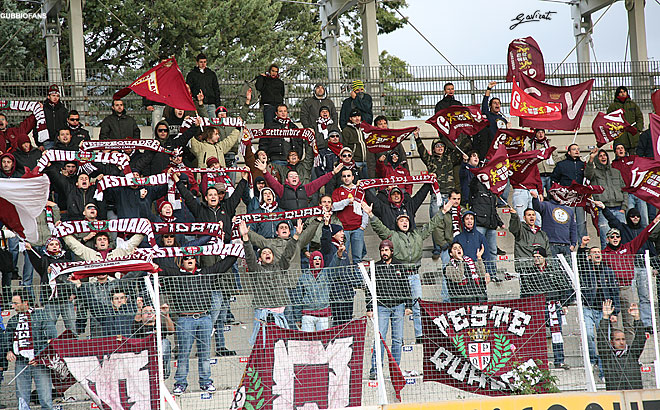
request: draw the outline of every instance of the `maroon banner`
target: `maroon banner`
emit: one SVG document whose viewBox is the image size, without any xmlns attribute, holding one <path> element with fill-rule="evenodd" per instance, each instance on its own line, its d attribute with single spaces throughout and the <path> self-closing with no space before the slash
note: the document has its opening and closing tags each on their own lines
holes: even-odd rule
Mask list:
<svg viewBox="0 0 660 410">
<path fill-rule="evenodd" d="M 608 113 L 599 112 L 592 123 L 592 130 L 595 135 L 598 147 L 601 147 L 606 144 L 613 141 L 620 136 L 626 131 L 635 134 L 638 132 L 636 128 L 631 126 L 624 118 L 624 109 L 619 109 Z"/>
<path fill-rule="evenodd" d="M 649 118 L 650 130 L 652 139 L 653 147 L 654 158 L 660 159 L 660 115 L 650 113 Z"/>
<path fill-rule="evenodd" d="M 526 75 L 539 81 L 545 81 L 544 61 L 542 53 L 538 44 L 532 37 L 526 37 L 524 38 L 514 39 L 509 45 L 507 55 L 507 71 L 506 82 L 512 82 L 514 77 L 519 77 L 521 72 Z"/>
<path fill-rule="evenodd" d="M 250 356 L 241 382 L 234 396 L 231 409 L 255 409 L 268 410 L 284 408 L 290 409 L 303 408 L 331 409 L 362 406 L 362 377 L 366 318 L 361 318 L 344 325 L 317 332 L 306 332 L 284 329 L 268 323 L 261 323 L 266 327 L 265 332 L 259 332 Z"/>
<path fill-rule="evenodd" d="M 114 94 L 113 99 L 120 99 L 129 94 L 131 90 L 140 95 L 152 101 L 160 102 L 175 108 L 192 111 L 196 110 L 192 97 L 177 63 L 175 58 L 169 58 L 154 67 L 142 75 L 127 87 L 120 90 Z"/>
<path fill-rule="evenodd" d="M 487 159 L 490 159 L 501 145 L 505 146 L 508 155 L 513 155 L 521 153 L 524 148 L 525 141 L 528 137 L 530 140 L 534 139 L 535 134 L 532 132 L 520 129 L 498 129 L 496 133 L 491 146 L 486 156 Z"/>
<path fill-rule="evenodd" d="M 510 182 L 514 188 L 521 187 L 524 189 L 537 189 L 542 194 L 542 184 L 537 164 L 542 161 L 547 160 L 552 154 L 556 147 L 553 147 L 530 151 L 510 156 L 509 155 L 510 174 L 509 178 Z"/>
<path fill-rule="evenodd" d="M 654 108 L 655 113 L 660 115 L 660 89 L 652 93 L 651 98 L 652 104 Z"/>
<path fill-rule="evenodd" d="M 539 121 L 534 119 L 521 117 L 519 123 L 521 127 L 541 128 L 545 129 L 573 131 L 579 128 L 587 103 L 594 80 L 592 79 L 585 82 L 570 86 L 554 86 L 538 81 L 523 74 L 522 73 L 518 79 L 524 92 L 545 103 L 561 103 L 561 119 L 550 121 Z"/>
<path fill-rule="evenodd" d="M 604 188 L 602 186 L 594 185 L 584 185 L 574 182 L 567 187 L 554 182 L 551 187 L 549 193 L 559 204 L 571 207 L 582 207 L 586 205 L 593 194 L 600 194 L 604 192 Z"/>
<path fill-rule="evenodd" d="M 510 395 L 515 381 L 513 372 L 540 366 L 547 370 L 547 346 L 544 314 L 545 308 L 545 296 L 539 295 L 533 297 L 520 299 L 478 303 L 441 303 L 421 301 L 422 312 L 423 344 L 423 366 L 424 382 L 431 381 L 439 382 L 469 392 L 490 396 L 499 396 Z"/>
<path fill-rule="evenodd" d="M 366 148 L 371 152 L 378 153 L 388 151 L 394 148 L 411 135 L 418 127 L 410 127 L 402 129 L 383 129 L 372 126 L 365 122 L 361 122 L 360 127 L 364 134 Z"/>
<path fill-rule="evenodd" d="M 67 332 L 50 341 L 49 345 L 34 360 L 52 370 L 54 388 L 63 392 L 77 382 L 100 409 L 159 409 L 159 398 L 156 341 L 154 335 L 144 339 L 134 338 L 125 339 L 114 337 L 99 338 L 86 340 L 78 340 L 71 334 Z"/>
<path fill-rule="evenodd" d="M 660 207 L 660 160 L 656 160 L 648 158 L 631 155 L 622 160 L 617 160 L 612 162 L 612 167 L 619 170 L 626 186 L 623 190 L 634 195 L 642 200 L 650 203 L 656 207 Z"/>
<path fill-rule="evenodd" d="M 503 192 L 506 187 L 509 175 L 509 161 L 505 146 L 501 145 L 486 165 L 480 168 L 469 169 L 480 182 L 484 184 L 490 191 L 499 196 Z"/>
<path fill-rule="evenodd" d="M 488 125 L 486 117 L 482 115 L 480 106 L 476 105 L 470 106 L 453 106 L 439 111 L 424 122 L 431 124 L 442 135 L 443 135 L 453 142 L 455 142 L 461 133 L 471 136 L 476 134 Z"/>
<path fill-rule="evenodd" d="M 545 122 L 561 119 L 561 103 L 546 103 L 535 98 L 526 93 L 519 87 L 514 78 L 511 97 L 510 112 L 511 115 Z"/>
</svg>

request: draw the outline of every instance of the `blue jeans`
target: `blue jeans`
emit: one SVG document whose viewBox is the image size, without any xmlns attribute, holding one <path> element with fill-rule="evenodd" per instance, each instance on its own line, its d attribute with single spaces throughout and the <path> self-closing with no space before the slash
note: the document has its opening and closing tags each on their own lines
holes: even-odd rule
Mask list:
<svg viewBox="0 0 660 410">
<path fill-rule="evenodd" d="M 431 196 L 429 210 L 429 215 L 431 219 L 440 211 L 440 207 L 438 203 L 437 204 L 437 199 L 436 195 L 432 191 Z M 433 237 L 433 255 L 440 255 L 442 251 L 441 247 L 437 244 L 435 238 Z M 436 231 L 441 231 L 441 229 L 436 229 Z"/>
<path fill-rule="evenodd" d="M 177 321 L 178 361 L 175 377 L 175 383 L 185 388 L 188 386 L 187 377 L 189 369 L 189 358 L 192 348 L 193 342 L 197 342 L 198 363 L 199 383 L 200 387 L 213 383 L 211 378 L 210 357 L 210 348 L 211 336 L 213 325 L 210 314 L 206 314 L 196 319 L 191 316 L 180 316 Z"/>
<path fill-rule="evenodd" d="M 214 104 L 204 104 L 205 109 L 206 109 L 208 119 L 209 118 L 214 118 L 217 116 L 215 115 L 216 105 Z"/>
<path fill-rule="evenodd" d="M 600 234 L 600 239 L 601 249 L 603 249 L 607 246 L 606 235 L 610 227 L 609 223 L 601 211 L 599 212 L 598 222 Z M 611 211 L 613 215 L 615 215 L 619 221 L 625 224 L 626 223 L 625 214 L 621 212 L 620 213 L 621 207 L 607 207 L 607 209 Z M 581 238 L 578 238 L 578 242 L 580 242 Z"/>
<path fill-rule="evenodd" d="M 380 333 L 385 341 L 387 338 L 388 329 L 391 320 L 392 333 L 391 352 L 397 364 L 400 364 L 403 341 L 403 330 L 405 310 L 405 304 L 401 304 L 391 308 L 380 305 L 377 306 L 378 310 L 378 324 Z M 372 354 L 372 363 L 370 373 L 376 373 L 376 360 L 375 347 Z M 381 363 L 384 355 L 384 348 L 381 344 Z M 377 334 L 374 339 L 379 340 L 379 338 Z"/>
<path fill-rule="evenodd" d="M 222 291 L 212 291 L 212 304 L 210 312 L 212 322 L 215 328 L 215 349 L 217 350 L 222 347 L 225 347 L 224 327 L 225 327 L 227 313 L 229 309 L 229 299 L 223 297 Z"/>
<path fill-rule="evenodd" d="M 646 202 L 631 194 L 628 194 L 628 209 L 635 208 L 639 210 L 641 216 L 641 220 L 640 222 L 643 226 L 647 226 L 649 223 L 649 217 L 648 208 Z"/>
<path fill-rule="evenodd" d="M 649 327 L 652 326 L 652 321 L 649 292 L 647 271 L 645 267 L 634 267 L 635 279 L 639 301 L 640 319 L 645 327 Z"/>
<path fill-rule="evenodd" d="M 272 122 L 275 117 L 276 110 L 276 106 L 275 105 L 267 104 L 263 104 L 262 106 L 264 121 L 264 125 L 267 125 L 268 123 Z"/>
<path fill-rule="evenodd" d="M 442 278 L 441 301 L 444 303 L 450 303 L 450 296 L 448 290 L 448 282 L 446 277 L 443 273 Z M 447 266 L 450 262 L 450 258 L 447 249 L 441 252 L 441 259 L 443 266 Z"/>
<path fill-rule="evenodd" d="M 24 260 L 23 272 L 22 274 L 21 285 L 27 288 L 30 295 L 34 302 L 34 293 L 32 285 L 33 281 L 33 274 L 34 270 L 30 260 L 26 252 L 23 252 Z M 17 236 L 12 238 L 8 238 L 9 249 L 12 255 L 14 267 L 18 267 L 18 260 L 20 252 L 19 249 L 19 240 Z M 44 247 L 38 247 L 41 249 Z"/>
<path fill-rule="evenodd" d="M 583 311 L 586 329 L 587 336 L 589 357 L 592 364 L 598 364 L 599 371 L 601 379 L 603 373 L 601 360 L 597 353 L 596 346 L 596 332 L 600 324 L 602 317 L 602 310 L 593 309 L 588 307 L 583 307 Z"/>
<path fill-rule="evenodd" d="M 476 228 L 478 232 L 482 233 L 486 239 L 486 248 L 484 254 L 484 262 L 486 270 L 491 276 L 495 275 L 497 271 L 496 269 L 497 251 L 497 231 L 493 229 L 489 229 L 481 226 L 477 226 Z"/>
<path fill-rule="evenodd" d="M 524 211 L 528 208 L 533 208 L 531 191 L 538 192 L 536 189 L 529 190 L 519 189 L 513 189 L 513 195 L 512 202 L 517 214 L 521 221 L 524 221 Z M 542 227 L 541 219 L 541 215 L 536 211 L 536 219 L 535 226 Z"/>
<path fill-rule="evenodd" d="M 162 338 L 163 359 L 164 379 L 169 378 L 171 371 L 170 367 L 171 353 L 172 349 L 170 340 L 166 338 Z"/>
<path fill-rule="evenodd" d="M 577 230 L 578 238 L 578 243 L 580 242 L 582 237 L 587 236 L 586 219 L 585 211 L 583 207 L 573 207 L 574 212 L 576 217 Z"/>
<path fill-rule="evenodd" d="M 365 247 L 364 240 L 364 230 L 359 228 L 351 231 L 344 231 L 346 239 L 347 249 L 350 243 L 350 249 L 352 257 L 352 263 L 356 264 L 362 261 L 364 251 Z"/>
<path fill-rule="evenodd" d="M 419 273 L 408 276 L 408 280 L 410 285 L 411 290 L 411 294 L 414 302 L 412 306 L 414 327 L 415 331 L 415 337 L 421 337 L 422 335 L 421 312 L 419 300 L 421 300 L 422 296 L 422 290 L 421 279 Z"/>
<path fill-rule="evenodd" d="M 303 315 L 302 320 L 301 330 L 307 332 L 321 331 L 329 328 L 329 317 L 319 317 L 315 316 Z"/>
<path fill-rule="evenodd" d="M 564 255 L 567 259 L 568 261 L 571 256 L 571 254 L 570 245 L 566 244 L 554 243 L 550 243 L 550 247 L 551 255 L 554 259 L 555 258 L 560 254 Z"/>
<path fill-rule="evenodd" d="M 253 346 L 257 339 L 258 333 L 261 328 L 261 322 L 267 321 L 268 317 L 272 315 L 274 322 L 277 326 L 282 328 L 289 329 L 289 325 L 285 316 L 283 313 L 276 313 L 267 309 L 255 309 L 255 311 L 253 331 L 249 341 L 250 346 Z M 264 334 L 265 332 L 265 326 L 264 328 Z M 265 341 L 265 334 L 264 339 Z"/>
<path fill-rule="evenodd" d="M 16 395 L 19 402 L 19 408 L 24 408 L 20 406 L 20 401 L 23 400 L 29 409 L 30 398 L 32 389 L 32 380 L 34 380 L 40 403 L 42 410 L 53 410 L 52 393 L 52 383 L 49 369 L 42 365 L 32 366 L 28 365 L 28 360 L 22 357 L 17 357 L 15 364 L 15 374 L 21 374 L 15 379 L 16 387 Z"/>
<path fill-rule="evenodd" d="M 44 312 L 49 321 L 48 325 L 54 328 L 53 334 L 57 334 L 56 325 L 59 316 L 61 315 L 66 329 L 70 330 L 75 334 L 77 334 L 76 321 L 76 316 L 73 301 L 58 301 L 56 302 L 46 302 L 44 306 Z"/>
<path fill-rule="evenodd" d="M 549 176 L 541 176 L 541 180 L 544 191 L 543 196 L 546 197 L 550 190 L 552 185 L 551 177 Z"/>
</svg>

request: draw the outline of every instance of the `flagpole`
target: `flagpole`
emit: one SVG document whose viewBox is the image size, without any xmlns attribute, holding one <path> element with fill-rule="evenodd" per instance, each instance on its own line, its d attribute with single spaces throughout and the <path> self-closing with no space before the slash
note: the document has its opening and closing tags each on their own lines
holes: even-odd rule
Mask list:
<svg viewBox="0 0 660 410">
<path fill-rule="evenodd" d="M 26 366 L 7 383 L 7 385 L 11 385 L 13 381 L 21 375 L 30 365 L 29 364 Z"/>
<path fill-rule="evenodd" d="M 574 144 L 576 140 L 579 129 L 579 126 L 575 131 L 574 136 L 572 142 L 572 144 Z"/>
</svg>

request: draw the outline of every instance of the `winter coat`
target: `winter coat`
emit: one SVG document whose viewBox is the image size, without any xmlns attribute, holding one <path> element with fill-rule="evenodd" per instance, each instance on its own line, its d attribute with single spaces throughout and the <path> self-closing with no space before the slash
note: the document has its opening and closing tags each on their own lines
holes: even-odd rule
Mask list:
<svg viewBox="0 0 660 410">
<path fill-rule="evenodd" d="M 91 137 L 89 133 L 86 129 L 81 126 L 80 126 L 76 128 L 71 128 L 71 126 L 67 126 L 70 131 L 72 138 L 77 138 L 81 140 L 86 141 L 91 139 Z"/>
<path fill-rule="evenodd" d="M 284 261 L 292 270 L 297 270 L 301 269 L 300 251 L 310 243 L 320 225 L 320 221 L 313 217 L 296 242 L 295 251 L 288 260 Z M 273 252 L 275 260 L 280 260 L 285 253 L 288 245 L 292 238 L 284 239 L 277 237 L 270 239 L 265 238 L 254 231 L 249 231 L 249 235 L 250 243 L 258 248 L 262 248 L 266 247 L 270 248 Z"/>
<path fill-rule="evenodd" d="M 235 128 L 230 135 L 226 139 L 220 140 L 215 144 L 205 141 L 201 141 L 196 138 L 190 138 L 191 151 L 197 158 L 199 167 L 206 167 L 206 161 L 211 157 L 216 157 L 219 161 L 221 168 L 226 166 L 224 154 L 231 150 L 234 145 L 238 142 L 241 136 L 240 132 Z"/>
<path fill-rule="evenodd" d="M 453 242 L 458 242 L 462 246 L 464 255 L 476 260 L 477 260 L 477 251 L 483 246 L 485 250 L 488 248 L 487 241 L 484 235 L 477 230 L 476 226 L 471 229 L 465 228 L 465 224 L 463 223 L 464 228 L 461 232 L 453 238 Z M 462 217 L 463 221 L 466 215 L 470 214 L 474 215 L 473 211 L 467 211 Z M 450 243 L 447 245 L 451 245 L 451 241 Z M 452 216 L 448 213 L 447 215 Z"/>
<path fill-rule="evenodd" d="M 604 376 L 607 390 L 639 390 L 643 389 L 642 379 L 640 369 L 640 357 L 643 352 L 646 341 L 645 333 L 643 323 L 639 320 L 634 320 L 634 326 L 635 336 L 632 342 L 619 357 L 609 342 L 610 327 L 611 325 L 608 319 L 602 318 L 597 331 L 597 345 L 599 357 L 602 361 Z"/>
<path fill-rule="evenodd" d="M 460 164 L 462 160 L 460 153 L 457 150 L 446 147 L 443 155 L 438 155 L 434 153 L 433 147 L 440 142 L 439 140 L 433 141 L 431 153 L 426 149 L 420 137 L 416 141 L 417 147 L 421 160 L 426 166 L 429 173 L 435 173 L 441 193 L 447 195 L 455 188 L 454 173 L 454 167 Z"/>
<path fill-rule="evenodd" d="M 413 273 L 410 269 L 410 266 L 403 265 L 403 262 L 393 256 L 390 265 L 381 260 L 375 263 L 375 272 L 376 292 L 378 304 L 390 308 L 404 304 L 406 309 L 411 309 L 413 304 L 412 295 L 408 278 Z M 366 309 L 370 313 L 373 309 L 373 299 L 367 287 L 365 291 Z"/>
<path fill-rule="evenodd" d="M 505 128 L 508 122 L 502 113 L 494 113 L 490 111 L 489 102 L 489 96 L 484 95 L 481 108 L 482 114 L 486 116 L 489 122 L 488 130 L 490 141 L 495 137 L 496 133 L 499 128 Z"/>
<path fill-rule="evenodd" d="M 50 141 L 56 141 L 60 129 L 68 129 L 68 124 L 67 120 L 68 116 L 68 110 L 61 100 L 53 106 L 47 98 L 43 103 L 43 111 L 46 118 L 46 124 L 48 131 Z M 37 140 L 37 145 L 42 145 Z"/>
<path fill-rule="evenodd" d="M 119 114 L 113 111 L 111 114 L 104 118 L 100 125 L 99 140 L 112 139 L 118 140 L 125 139 L 140 139 L 141 133 L 134 118 L 126 114 L 126 109 Z"/>
<path fill-rule="evenodd" d="M 376 175 L 380 178 L 388 178 L 396 176 L 406 176 L 406 177 L 411 175 L 409 170 L 403 166 L 405 160 L 400 157 L 398 162 L 396 164 L 392 162 L 392 153 L 388 154 L 385 162 L 377 161 L 376 166 Z M 397 185 L 401 190 L 405 190 L 407 193 L 412 195 L 412 184 L 401 184 Z"/>
<path fill-rule="evenodd" d="M 273 78 L 269 76 L 258 75 L 256 79 L 255 88 L 261 93 L 261 104 L 262 108 L 265 104 L 274 105 L 282 104 L 284 102 L 285 86 L 283 81 L 279 78 Z M 265 123 L 271 120 L 269 119 L 264 119 Z"/>
<path fill-rule="evenodd" d="M 0 150 L 3 152 L 7 152 L 11 148 L 17 149 L 17 139 L 18 135 L 26 135 L 33 130 L 36 126 L 36 120 L 33 114 L 26 118 L 16 127 L 10 127 L 3 131 L 0 131 Z"/>
<path fill-rule="evenodd" d="M 642 232 L 629 242 L 625 243 L 620 243 L 618 247 L 614 248 L 609 242 L 602 252 L 603 257 L 603 261 L 609 265 L 615 273 L 617 281 L 620 286 L 631 286 L 633 280 L 635 275 L 634 270 L 634 266 L 636 255 L 641 247 L 648 240 L 653 225 L 649 225 L 641 231 Z"/>
<path fill-rule="evenodd" d="M 367 150 L 363 133 L 360 127 L 350 123 L 343 127 L 342 132 L 342 145 L 351 149 L 353 153 L 353 160 L 356 162 L 366 162 Z"/>
<path fill-rule="evenodd" d="M 482 183 L 477 178 L 473 178 L 470 184 L 470 191 L 469 202 L 470 208 L 476 215 L 476 226 L 480 226 L 489 229 L 496 229 L 504 224 L 503 223 L 497 211 L 497 197 Z"/>
<path fill-rule="evenodd" d="M 644 130 L 644 117 L 641 110 L 637 104 L 629 97 L 622 103 L 616 96 L 614 100 L 609 106 L 607 110 L 607 114 L 618 109 L 623 109 L 624 113 L 623 117 L 628 123 L 633 124 L 636 129 L 640 130 Z M 617 144 L 619 143 L 623 144 L 627 152 L 630 152 L 636 150 L 639 139 L 639 133 L 633 135 L 629 132 L 625 131 L 617 139 Z"/>
<path fill-rule="evenodd" d="M 554 301 L 558 302 L 563 306 L 567 306 L 574 298 L 574 293 L 572 284 L 566 272 L 558 262 L 554 260 L 546 259 L 546 266 L 542 271 L 537 265 L 529 265 L 521 270 L 520 281 L 520 297 L 523 298 L 538 295 L 545 295 L 547 302 Z"/>
<path fill-rule="evenodd" d="M 483 260 L 473 260 L 478 278 L 472 278 L 469 267 L 465 261 L 458 261 L 456 266 L 450 263 L 444 267 L 444 274 L 448 280 L 447 282 L 450 298 L 453 303 L 487 302 L 487 298 L 485 278 L 486 272 Z"/>
<path fill-rule="evenodd" d="M 410 229 L 416 229 L 415 216 L 417 211 L 424 201 L 431 189 L 431 184 L 423 184 L 419 189 L 415 195 L 411 197 L 407 192 L 403 191 L 403 198 L 399 205 L 394 204 L 391 199 L 391 192 L 386 194 L 383 190 L 378 195 L 374 195 L 372 188 L 366 191 L 366 196 L 367 202 L 372 203 L 374 216 L 375 214 L 387 228 L 392 230 L 396 229 L 396 220 L 399 215 L 405 214 L 410 217 Z"/>
<path fill-rule="evenodd" d="M 358 109 L 361 114 L 361 120 L 371 125 L 373 121 L 373 103 L 371 95 L 365 93 L 357 95 L 355 99 L 351 98 L 350 96 L 343 100 L 340 112 L 340 116 L 339 123 L 342 130 L 346 127 L 350 119 L 350 112 L 354 109 Z"/>
<path fill-rule="evenodd" d="M 51 324 L 49 318 L 44 309 L 33 309 L 30 316 L 34 352 L 35 356 L 47 347 L 49 340 L 58 337 L 56 327 Z M 13 315 L 8 321 L 5 330 L 4 338 L 0 338 L 1 345 L 0 352 L 4 358 L 9 351 L 14 352 L 13 347 L 14 335 L 17 330 L 18 320 L 18 315 Z"/>
<path fill-rule="evenodd" d="M 286 161 L 288 156 L 289 152 L 293 150 L 297 152 L 301 159 L 303 156 L 303 140 L 298 138 L 274 137 L 276 138 L 262 138 L 259 142 L 259 149 L 264 150 L 268 156 L 269 160 L 272 161 L 279 160 Z M 285 125 L 278 122 L 267 122 L 265 128 L 272 129 L 285 129 Z M 292 120 L 286 128 L 287 129 L 297 129 L 299 128 Z"/>
<path fill-rule="evenodd" d="M 190 87 L 191 95 L 196 98 L 201 89 L 204 95 L 204 104 L 219 105 L 221 104 L 218 80 L 215 72 L 209 68 L 205 68 L 203 73 L 198 67 L 194 67 L 188 74 L 186 78 L 186 82 Z M 215 113 L 208 113 L 212 116 Z"/>
<path fill-rule="evenodd" d="M 101 252 L 97 251 L 97 250 L 86 247 L 71 235 L 64 236 L 63 239 L 68 248 L 83 261 L 98 261 L 106 259 L 113 259 L 123 257 L 132 254 L 141 242 L 144 237 L 142 234 L 135 234 L 126 242 L 122 248 L 117 248 L 110 251 L 104 258 Z"/>
<path fill-rule="evenodd" d="M 380 239 L 387 239 L 391 240 L 394 246 L 394 257 L 403 263 L 411 264 L 418 264 L 421 260 L 424 240 L 431 235 L 432 231 L 440 225 L 444 216 L 440 211 L 426 224 L 413 230 L 407 232 L 403 232 L 399 230 L 392 230 L 386 227 L 375 215 L 370 218 L 372 227 Z"/>
<path fill-rule="evenodd" d="M 60 304 L 69 302 L 70 296 L 75 295 L 77 290 L 75 285 L 69 281 L 66 275 L 59 275 L 55 277 L 56 287 L 56 292 L 54 292 L 49 283 L 49 275 L 48 268 L 55 263 L 65 263 L 71 261 L 64 255 L 58 259 L 45 253 L 45 251 L 37 253 L 34 248 L 31 250 L 26 250 L 25 255 L 27 255 L 35 270 L 40 275 L 41 280 L 39 285 L 41 289 L 42 300 L 47 299 L 46 304 Z"/>
<path fill-rule="evenodd" d="M 292 210 L 305 208 L 309 206 L 309 198 L 315 193 L 333 177 L 333 173 L 330 172 L 304 185 L 301 183 L 294 187 L 285 182 L 281 184 L 271 174 L 265 174 L 267 185 L 273 189 L 276 195 L 280 198 L 279 203 L 282 208 L 286 210 Z"/>
<path fill-rule="evenodd" d="M 584 175 L 589 180 L 591 185 L 601 185 L 604 189 L 604 193 L 593 195 L 593 199 L 603 202 L 606 207 L 622 207 L 623 210 L 627 209 L 628 199 L 628 193 L 622 190 L 626 186 L 621 175 L 620 171 L 612 166 L 608 157 L 608 162 L 604 165 L 597 159 L 590 163 L 586 164 Z"/>
<path fill-rule="evenodd" d="M 550 249 L 548 237 L 546 233 L 542 229 L 537 227 L 537 231 L 533 232 L 529 225 L 521 221 L 518 215 L 512 215 L 509 222 L 509 230 L 515 239 L 514 255 L 516 260 L 527 259 L 532 259 L 534 249 L 538 247 L 545 249 L 546 254 L 550 254 Z"/>
<path fill-rule="evenodd" d="M 318 149 L 327 148 L 327 140 L 323 138 L 319 138 L 318 127 L 317 121 L 320 116 L 320 109 L 324 106 L 328 107 L 330 114 L 330 118 L 333 123 L 329 125 L 328 129 L 335 129 L 339 132 L 338 121 L 338 114 L 333 101 L 328 97 L 326 92 L 321 100 L 315 96 L 315 95 L 304 100 L 301 106 L 300 121 L 304 128 L 309 128 L 315 131 L 316 135 Z"/>
<path fill-rule="evenodd" d="M 639 156 L 654 159 L 655 157 L 655 149 L 653 146 L 652 138 L 650 128 L 638 134 L 639 138 L 638 144 L 636 148 L 636 155 Z"/>
<path fill-rule="evenodd" d="M 612 269 L 603 261 L 596 265 L 587 256 L 589 250 L 585 247 L 579 247 L 577 256 L 578 262 L 578 268 L 583 301 L 584 306 L 598 311 L 602 311 L 602 303 L 606 300 L 612 300 L 614 309 L 614 314 L 618 315 L 621 309 L 619 286 L 615 275 Z"/>
<path fill-rule="evenodd" d="M 631 215 L 636 213 L 639 217 L 639 210 L 632 208 L 626 214 L 626 223 L 622 223 L 609 209 L 606 208 L 601 210 L 601 211 L 607 220 L 610 227 L 618 229 L 621 234 L 621 245 L 625 244 L 642 234 L 643 230 L 647 227 L 640 223 L 634 224 L 631 219 Z M 657 256 L 657 250 L 654 244 L 655 239 L 659 236 L 660 230 L 654 229 L 649 237 L 651 240 L 644 242 L 637 252 L 638 255 L 644 255 L 646 250 L 648 250 L 651 257 Z M 643 266 L 642 258 L 635 258 L 635 262 L 640 264 L 635 266 Z"/>
<path fill-rule="evenodd" d="M 434 108 L 434 113 L 438 113 L 437 112 L 450 107 L 453 106 L 463 106 L 463 103 L 455 99 L 453 95 L 445 95 L 441 100 L 437 102 Z"/>
<path fill-rule="evenodd" d="M 584 179 L 585 163 L 578 157 L 573 159 L 567 152 L 565 159 L 557 163 L 551 175 L 552 182 L 556 182 L 563 186 L 570 186 L 574 180 L 577 184 L 582 184 Z"/>
</svg>

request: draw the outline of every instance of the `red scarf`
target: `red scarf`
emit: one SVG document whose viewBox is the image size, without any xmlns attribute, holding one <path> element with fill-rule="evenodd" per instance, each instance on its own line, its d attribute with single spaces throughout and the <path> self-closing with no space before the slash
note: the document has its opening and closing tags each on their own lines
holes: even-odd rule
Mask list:
<svg viewBox="0 0 660 410">
<path fill-rule="evenodd" d="M 13 345 L 13 351 L 16 356 L 21 356 L 28 360 L 34 359 L 34 349 L 33 336 L 31 322 L 31 313 L 34 311 L 30 308 L 28 311 L 17 314 L 18 319 L 16 328 L 14 332 Z"/>
<path fill-rule="evenodd" d="M 275 122 L 276 122 L 283 125 L 284 127 L 288 129 L 289 128 L 291 123 L 291 119 L 287 117 L 288 118 L 285 118 L 275 117 Z"/>
<path fill-rule="evenodd" d="M 317 124 L 318 132 L 323 135 L 324 140 L 328 140 L 329 136 L 328 126 L 334 123 L 331 118 L 325 118 L 319 117 L 317 120 Z"/>
<path fill-rule="evenodd" d="M 461 233 L 462 227 L 461 211 L 460 204 L 459 206 L 451 208 L 452 224 L 452 229 L 453 235 L 454 237 Z"/>
<path fill-rule="evenodd" d="M 335 143 L 328 141 L 328 147 L 338 158 L 340 155 L 340 153 L 343 147 L 343 145 L 341 142 Z"/>
<path fill-rule="evenodd" d="M 532 232 L 532 233 L 536 234 L 540 229 L 541 228 L 535 225 L 531 225 L 533 226 L 526 225 L 528 226 L 529 226 L 529 227 Z"/>
<path fill-rule="evenodd" d="M 473 279 L 478 284 L 480 280 L 474 261 L 469 257 L 464 255 L 462 263 L 466 264 L 469 270 L 469 275 L 471 276 L 465 278 L 461 283 L 461 285 L 466 284 L 468 279 Z M 450 262 L 455 268 L 459 268 L 459 264 L 458 261 L 451 257 Z"/>
</svg>

